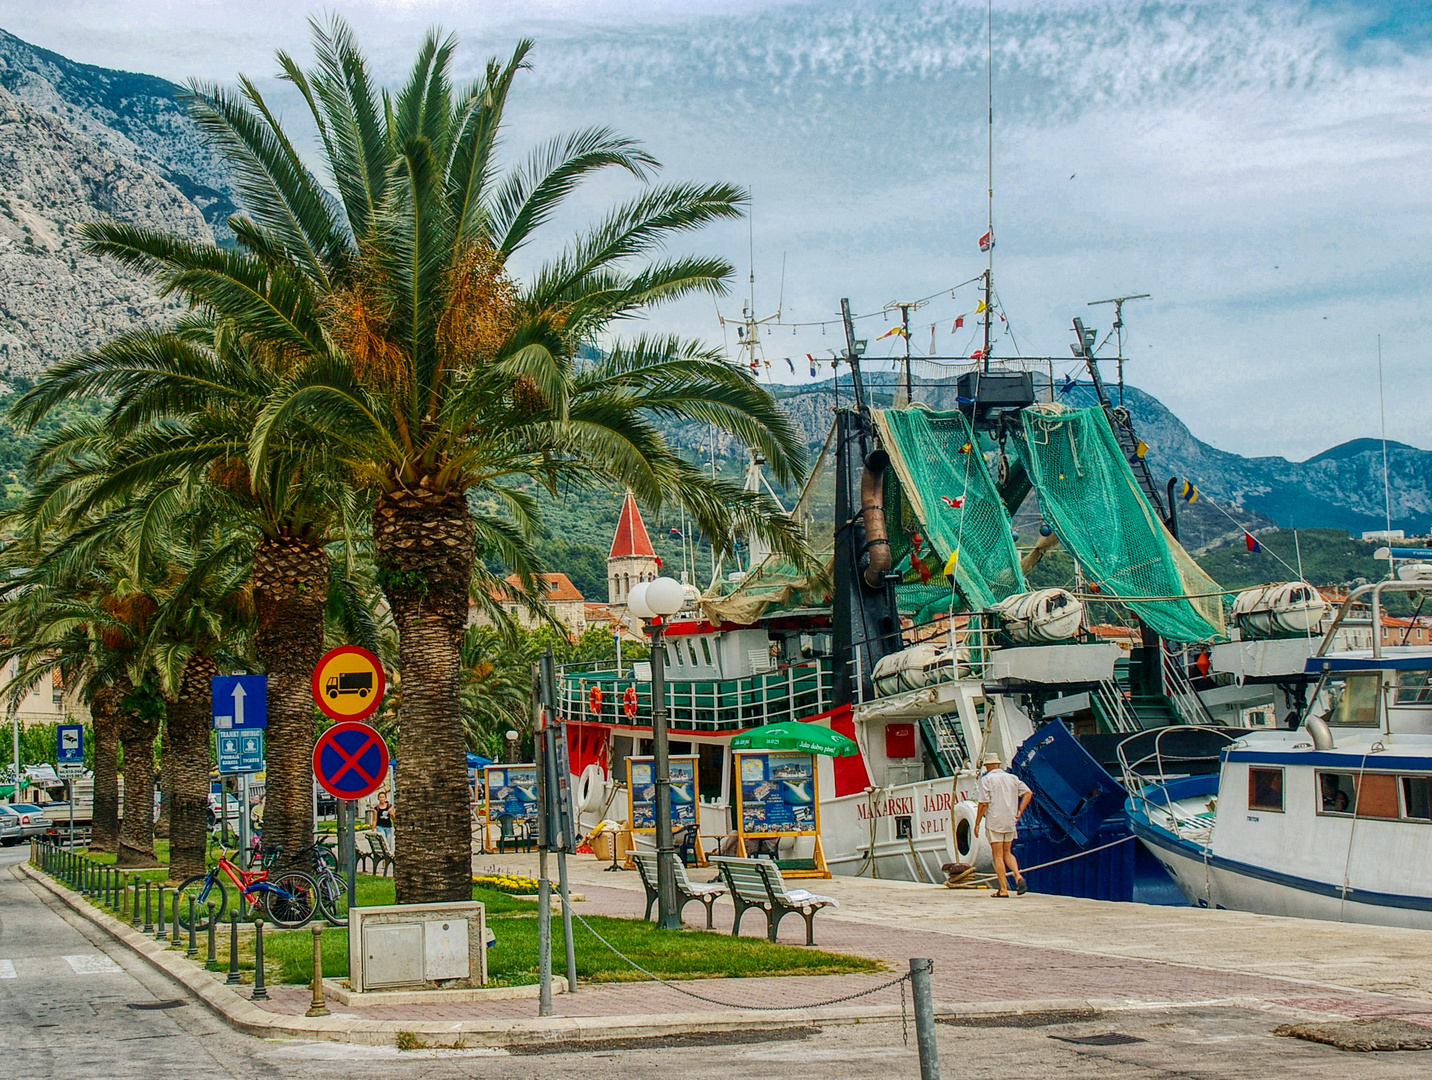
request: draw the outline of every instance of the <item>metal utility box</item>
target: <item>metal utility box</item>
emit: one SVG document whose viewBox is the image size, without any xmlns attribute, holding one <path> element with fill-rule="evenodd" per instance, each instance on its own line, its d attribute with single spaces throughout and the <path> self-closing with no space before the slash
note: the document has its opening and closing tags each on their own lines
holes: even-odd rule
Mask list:
<svg viewBox="0 0 1432 1080">
<path fill-rule="evenodd" d="M 965 410 L 973 409 L 977 416 L 982 416 L 992 409 L 1016 409 L 1031 405 L 1036 401 L 1032 374 L 1028 372 L 995 371 L 991 372 L 971 372 L 960 375 L 957 381 L 957 394 L 963 398 L 972 398 L 976 403 L 972 406 L 964 406 Z"/>
<path fill-rule="evenodd" d="M 481 902 L 461 902 L 357 908 L 351 909 L 349 923 L 349 949 L 354 960 L 349 979 L 351 990 L 356 993 L 402 988 L 425 989 L 469 989 L 484 985 L 487 978 L 485 908 Z"/>
<path fill-rule="evenodd" d="M 379 989 L 393 987 L 418 985 L 424 983 L 424 927 L 417 923 L 371 925 L 364 928 L 362 956 L 363 978 L 365 989 Z"/>
</svg>

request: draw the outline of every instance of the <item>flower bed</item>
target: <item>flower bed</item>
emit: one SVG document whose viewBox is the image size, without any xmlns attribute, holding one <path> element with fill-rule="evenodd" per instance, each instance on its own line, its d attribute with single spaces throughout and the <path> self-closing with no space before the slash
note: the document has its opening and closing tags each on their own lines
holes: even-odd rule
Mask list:
<svg viewBox="0 0 1432 1080">
<path fill-rule="evenodd" d="M 496 874 L 475 876 L 473 880 L 474 885 L 479 885 L 513 895 L 521 895 L 537 893 L 538 888 L 538 880 L 518 875 Z"/>
</svg>

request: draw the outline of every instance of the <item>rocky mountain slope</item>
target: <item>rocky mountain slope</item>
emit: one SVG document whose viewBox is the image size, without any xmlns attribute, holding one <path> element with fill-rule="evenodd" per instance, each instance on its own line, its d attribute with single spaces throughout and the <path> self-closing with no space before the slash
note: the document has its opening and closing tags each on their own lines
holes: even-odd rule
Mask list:
<svg viewBox="0 0 1432 1080">
<path fill-rule="evenodd" d="M 1249 458 L 1218 449 L 1196 438 L 1162 402 L 1130 386 L 1125 397 L 1136 428 L 1149 447 L 1148 459 L 1156 477 L 1190 477 L 1202 493 L 1290 528 L 1338 528 L 1354 533 L 1386 528 L 1381 440 L 1363 438 L 1343 443 L 1299 463 L 1280 457 Z M 1432 532 L 1432 452 L 1389 441 L 1387 454 L 1392 526 L 1411 535 Z M 1082 384 L 1064 398 L 1073 406 L 1093 402 L 1092 388 Z"/>
<path fill-rule="evenodd" d="M 232 207 L 218 187 L 206 185 L 193 174 L 216 181 L 212 160 L 198 143 L 197 128 L 179 111 L 178 88 L 161 80 L 75 65 L 0 32 L 0 377 L 35 374 L 66 355 L 94 346 L 120 330 L 172 318 L 174 302 L 159 299 L 148 279 L 111 261 L 92 258 L 82 252 L 78 231 L 87 222 L 112 219 L 165 230 L 194 239 L 213 241 L 213 232 L 205 216 Z M 187 174 L 170 167 L 181 162 L 192 166 Z"/>
</svg>

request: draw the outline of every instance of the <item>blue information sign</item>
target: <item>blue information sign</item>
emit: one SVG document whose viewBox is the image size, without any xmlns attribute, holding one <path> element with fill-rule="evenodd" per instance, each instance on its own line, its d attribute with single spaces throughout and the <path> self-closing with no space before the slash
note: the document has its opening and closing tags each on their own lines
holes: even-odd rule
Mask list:
<svg viewBox="0 0 1432 1080">
<path fill-rule="evenodd" d="M 211 681 L 211 707 L 215 731 L 244 730 L 256 730 L 266 728 L 267 721 L 266 700 L 266 677 L 262 675 L 216 676 Z"/>
<path fill-rule="evenodd" d="M 84 738 L 82 725 L 59 725 L 56 732 L 57 744 L 57 763 L 61 765 L 72 764 L 82 764 L 84 759 Z"/>
<path fill-rule="evenodd" d="M 697 824 L 697 781 L 698 759 L 695 755 L 669 757 L 670 797 L 670 815 L 673 828 L 679 830 Z M 628 757 L 629 819 L 634 830 L 654 831 L 656 823 L 656 797 L 654 757 Z"/>
<path fill-rule="evenodd" d="M 263 729 L 254 730 L 220 731 L 216 733 L 218 771 L 223 774 L 260 772 L 265 768 L 265 738 Z"/>
</svg>

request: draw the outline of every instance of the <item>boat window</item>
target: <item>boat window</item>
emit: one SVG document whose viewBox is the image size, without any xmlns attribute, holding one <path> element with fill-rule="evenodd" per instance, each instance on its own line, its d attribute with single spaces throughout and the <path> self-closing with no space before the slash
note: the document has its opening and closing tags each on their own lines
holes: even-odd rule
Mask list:
<svg viewBox="0 0 1432 1080">
<path fill-rule="evenodd" d="M 1321 716 L 1332 726 L 1378 726 L 1378 703 L 1381 685 L 1381 675 L 1376 672 L 1346 674 L 1335 672 L 1324 677 L 1310 708 L 1310 715 Z"/>
<path fill-rule="evenodd" d="M 1396 696 L 1395 700 L 1397 705 L 1420 704 L 1432 704 L 1432 671 L 1422 670 L 1404 670 L 1398 672 Z"/>
<path fill-rule="evenodd" d="M 1284 808 L 1283 799 L 1283 770 L 1279 768 L 1249 768 L 1249 809 L 1282 812 Z"/>
<path fill-rule="evenodd" d="M 1432 820 L 1432 776 L 1406 776 L 1401 778 L 1403 791 L 1404 817 L 1411 819 Z"/>
<path fill-rule="evenodd" d="M 674 666 L 680 666 L 683 662 L 679 647 L 669 644 L 665 646 L 665 651 L 669 662 Z"/>
<path fill-rule="evenodd" d="M 703 636 L 700 639 L 702 650 L 706 666 L 714 666 L 711 652 L 709 639 Z"/>
<path fill-rule="evenodd" d="M 692 666 L 700 666 L 701 662 L 698 656 L 695 642 L 694 639 L 687 641 L 687 646 L 690 656 Z"/>
<path fill-rule="evenodd" d="M 1391 774 L 1369 773 L 1362 777 L 1359 793 L 1358 816 L 1363 817 L 1394 819 L 1399 817 L 1397 778 Z"/>
<path fill-rule="evenodd" d="M 1319 812 L 1326 814 L 1341 814 L 1352 815 L 1356 808 L 1356 781 L 1355 774 L 1326 772 L 1319 771 L 1318 776 L 1320 799 Z"/>
</svg>

